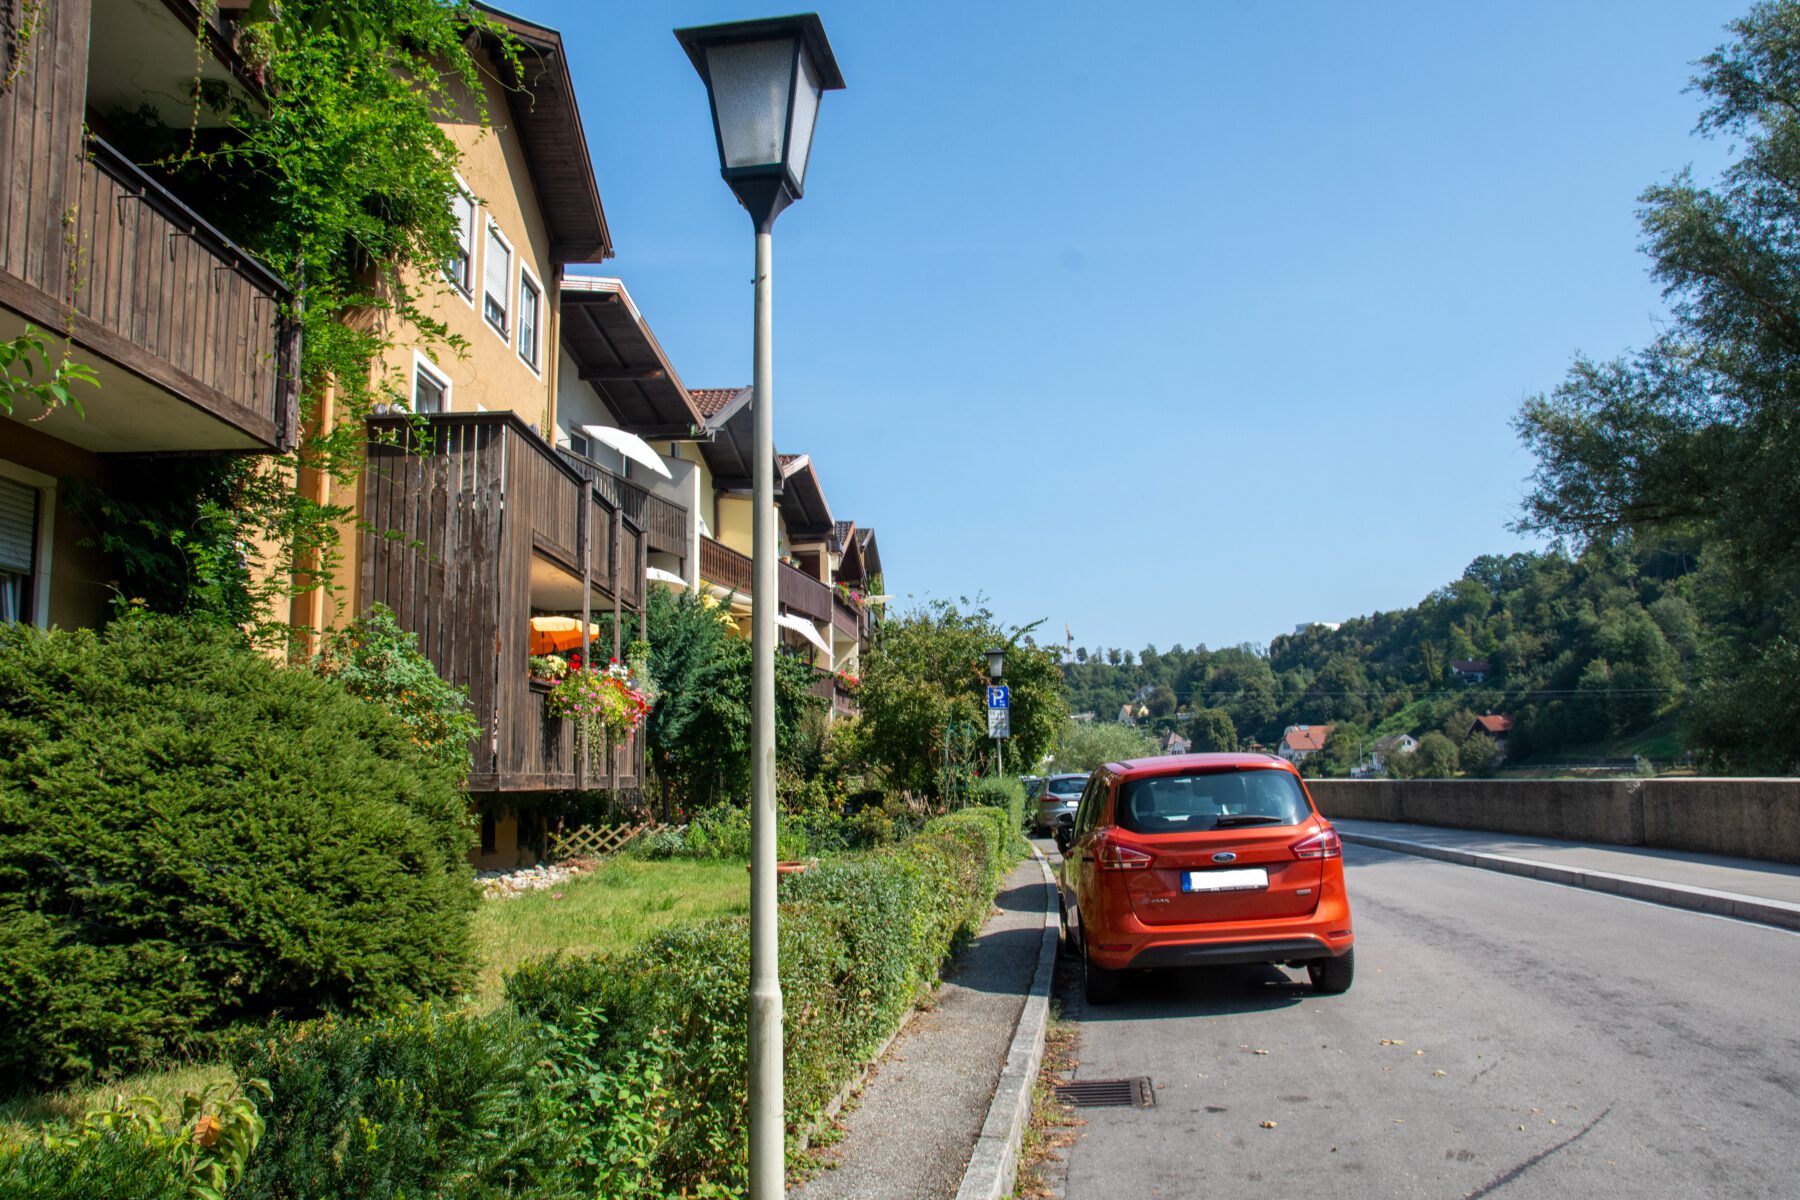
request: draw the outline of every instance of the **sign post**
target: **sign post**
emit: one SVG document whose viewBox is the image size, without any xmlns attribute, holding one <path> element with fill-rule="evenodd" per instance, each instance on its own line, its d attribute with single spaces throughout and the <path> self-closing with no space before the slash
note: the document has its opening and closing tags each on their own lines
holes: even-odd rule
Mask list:
<svg viewBox="0 0 1800 1200">
<path fill-rule="evenodd" d="M 1010 687 L 1002 684 L 995 684 L 987 687 L 988 736 L 996 741 L 997 774 L 1003 774 L 1003 739 L 1010 737 Z"/>
</svg>

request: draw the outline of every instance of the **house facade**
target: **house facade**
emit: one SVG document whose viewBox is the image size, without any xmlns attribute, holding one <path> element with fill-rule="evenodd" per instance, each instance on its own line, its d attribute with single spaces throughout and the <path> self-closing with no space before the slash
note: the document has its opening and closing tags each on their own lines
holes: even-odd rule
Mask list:
<svg viewBox="0 0 1800 1200">
<path fill-rule="evenodd" d="M 1278 756 L 1296 765 L 1301 763 L 1324 748 L 1325 743 L 1334 727 L 1330 725 L 1295 725 L 1287 727 L 1277 747 Z"/>
<path fill-rule="evenodd" d="M 217 12 L 177 0 L 42 0 L 30 39 L 8 37 L 0 61 L 0 173 L 0 339 L 12 340 L 31 328 L 46 340 L 51 359 L 69 358 L 93 371 L 99 384 L 69 383 L 79 406 L 46 408 L 27 398 L 0 420 L 0 619 L 66 627 L 100 623 L 117 591 L 118 566 L 84 542 L 92 534 L 68 508 L 68 480 L 105 487 L 127 460 L 150 455 L 252 455 L 285 451 L 295 439 L 299 329 L 283 316 L 292 299 L 291 287 L 200 217 L 182 196 L 148 173 L 111 139 L 111 115 L 150 106 L 164 123 L 204 129 L 217 117 L 191 102 L 194 75 L 253 105 L 258 96 L 233 48 L 234 28 Z"/>
</svg>

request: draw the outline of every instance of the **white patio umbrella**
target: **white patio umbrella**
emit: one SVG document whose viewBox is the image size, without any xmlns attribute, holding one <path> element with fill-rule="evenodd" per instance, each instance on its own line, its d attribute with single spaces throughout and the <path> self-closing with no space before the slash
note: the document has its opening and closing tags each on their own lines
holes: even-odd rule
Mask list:
<svg viewBox="0 0 1800 1200">
<path fill-rule="evenodd" d="M 603 425 L 587 424 L 579 427 L 583 433 L 609 446 L 629 459 L 666 478 L 672 479 L 673 475 L 659 455 L 640 437 L 624 430 Z"/>
</svg>

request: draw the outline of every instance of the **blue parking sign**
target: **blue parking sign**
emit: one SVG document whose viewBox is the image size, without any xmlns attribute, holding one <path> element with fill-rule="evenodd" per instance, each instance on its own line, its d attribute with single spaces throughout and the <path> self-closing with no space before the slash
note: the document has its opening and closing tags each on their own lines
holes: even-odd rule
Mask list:
<svg viewBox="0 0 1800 1200">
<path fill-rule="evenodd" d="M 1010 687 L 1006 685 L 995 685 L 987 687 L 987 707 L 991 709 L 1008 709 L 1010 705 Z"/>
</svg>

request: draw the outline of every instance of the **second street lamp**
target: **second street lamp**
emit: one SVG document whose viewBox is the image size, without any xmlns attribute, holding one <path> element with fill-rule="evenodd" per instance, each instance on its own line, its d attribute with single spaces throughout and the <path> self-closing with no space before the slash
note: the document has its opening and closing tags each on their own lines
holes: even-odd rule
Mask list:
<svg viewBox="0 0 1800 1200">
<path fill-rule="evenodd" d="M 752 1200 L 771 1200 L 783 1194 L 785 1169 L 782 1016 L 777 954 L 774 654 L 777 595 L 772 392 L 772 227 L 779 214 L 802 195 L 820 98 L 825 90 L 842 89 L 844 83 L 817 15 L 803 15 L 679 29 L 674 33 L 707 86 L 723 178 L 749 214 L 755 229 L 753 416 L 752 732 L 751 975 L 749 1025 L 749 1194 Z"/>
</svg>

